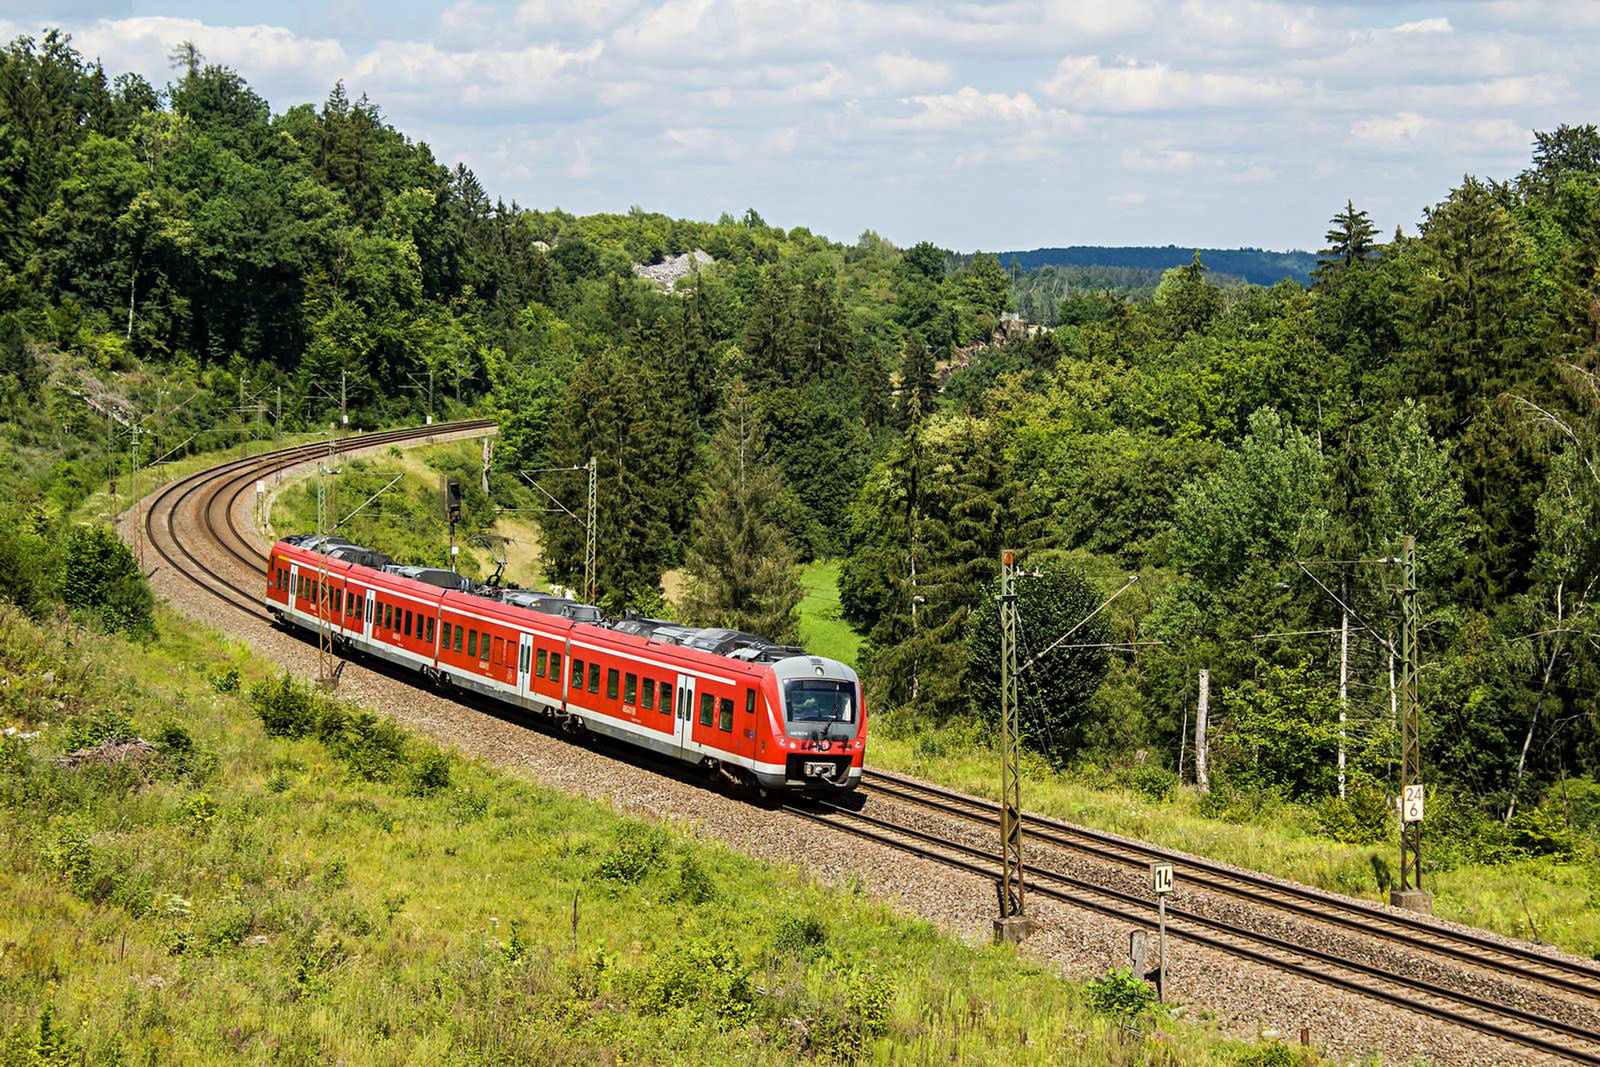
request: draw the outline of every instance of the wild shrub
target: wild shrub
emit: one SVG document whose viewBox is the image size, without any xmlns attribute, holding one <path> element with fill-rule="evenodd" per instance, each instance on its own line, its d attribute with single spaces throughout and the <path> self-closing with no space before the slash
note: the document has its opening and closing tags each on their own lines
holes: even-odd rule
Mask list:
<svg viewBox="0 0 1600 1067">
<path fill-rule="evenodd" d="M 1509 848 L 1513 858 L 1547 856 L 1560 861 L 1571 859 L 1575 849 L 1575 842 L 1571 827 L 1561 815 L 1544 806 L 1517 810 L 1506 825 Z"/>
<path fill-rule="evenodd" d="M 775 936 L 774 947 L 779 955 L 807 958 L 820 952 L 826 946 L 828 935 L 825 924 L 815 915 L 807 914 L 787 917 L 779 922 Z"/>
<path fill-rule="evenodd" d="M 239 668 L 232 665 L 228 665 L 211 673 L 207 681 L 212 689 L 219 693 L 233 693 L 239 691 L 241 679 Z"/>
<path fill-rule="evenodd" d="M 154 598 L 133 554 L 109 527 L 97 524 L 73 526 L 66 535 L 62 561 L 61 596 L 68 608 L 110 632 L 121 633 L 138 640 L 154 637 Z"/>
<path fill-rule="evenodd" d="M 209 772 L 215 762 L 215 757 L 202 752 L 184 726 L 167 719 L 156 730 L 153 742 L 157 752 L 156 773 L 162 777 L 174 779 L 199 779 Z"/>
<path fill-rule="evenodd" d="M 1242 1067 L 1300 1067 L 1301 1064 L 1316 1061 L 1306 1059 L 1297 1049 L 1279 1042 L 1272 1042 L 1246 1050 L 1236 1061 Z"/>
<path fill-rule="evenodd" d="M 61 820 L 46 853 L 46 860 L 77 896 L 94 903 L 100 903 L 110 898 L 117 888 L 117 877 L 104 857 L 91 841 L 93 828 L 85 818 L 74 815 Z"/>
<path fill-rule="evenodd" d="M 868 966 L 860 965 L 850 969 L 844 976 L 842 984 L 844 999 L 847 1009 L 858 1019 L 862 1033 L 869 1038 L 887 1031 L 893 990 L 889 982 Z"/>
<path fill-rule="evenodd" d="M 138 734 L 133 725 L 129 712 L 124 708 L 110 708 L 95 714 L 78 715 L 69 720 L 63 732 L 61 742 L 63 751 L 70 752 L 93 747 L 105 742 L 125 742 L 137 739 Z"/>
<path fill-rule="evenodd" d="M 286 673 L 263 681 L 249 689 L 248 700 L 260 718 L 268 736 L 296 739 L 310 735 L 316 730 L 320 717 L 321 699 L 310 687 L 297 681 Z"/>
<path fill-rule="evenodd" d="M 681 1004 L 703 1004 L 721 1018 L 739 1024 L 750 1021 L 755 1011 L 755 994 L 752 980 L 753 966 L 741 960 L 731 945 L 721 940 L 696 939 L 678 945 L 653 965 L 645 975 L 641 1003 L 649 1010 L 664 1013 Z"/>
<path fill-rule="evenodd" d="M 335 758 L 346 766 L 357 778 L 368 781 L 390 781 L 397 777 L 406 764 L 406 739 L 404 733 L 393 721 L 366 711 L 349 711 L 330 704 L 323 711 L 317 724 L 317 736 Z"/>
<path fill-rule="evenodd" d="M 411 764 L 409 792 L 418 796 L 430 796 L 449 788 L 451 781 L 451 760 L 447 754 L 436 749 L 428 748 Z"/>
<path fill-rule="evenodd" d="M 637 885 L 656 867 L 668 842 L 666 833 L 660 826 L 628 819 L 618 825 L 611 847 L 599 863 L 595 872 L 598 877 L 623 885 Z"/>
<path fill-rule="evenodd" d="M 1394 813 L 1382 791 L 1374 785 L 1367 784 L 1348 789 L 1346 799 L 1335 795 L 1327 797 L 1317 805 L 1315 813 L 1315 829 L 1318 834 L 1343 843 L 1356 844 L 1368 844 L 1386 840 L 1394 822 Z"/>
<path fill-rule="evenodd" d="M 83 1058 L 83 1052 L 71 1041 L 67 1029 L 55 1025 L 52 1007 L 47 1003 L 41 1010 L 36 1035 L 28 1062 L 43 1067 L 67 1067 L 78 1064 Z"/>
<path fill-rule="evenodd" d="M 1155 802 L 1163 801 L 1169 798 L 1178 785 L 1178 777 L 1175 771 L 1150 762 L 1129 769 L 1123 777 L 1128 788 L 1149 800 Z"/>
<path fill-rule="evenodd" d="M 1573 778 L 1551 790 L 1545 801 L 1546 806 L 1564 808 L 1569 821 L 1575 830 L 1600 838 L 1600 782 L 1585 778 Z"/>
<path fill-rule="evenodd" d="M 30 616 L 37 618 L 47 613 L 58 592 L 55 581 L 59 569 L 54 559 L 56 548 L 46 524 L 30 521 L 9 511 L 0 511 L 0 597 L 10 601 Z"/>
<path fill-rule="evenodd" d="M 203 791 L 190 796 L 181 810 L 180 821 L 185 830 L 197 836 L 203 836 L 209 832 L 218 815 L 218 806 L 215 800 Z"/>
<path fill-rule="evenodd" d="M 1098 1013 L 1129 1020 L 1151 1011 L 1157 1003 L 1156 992 L 1153 987 L 1133 974 L 1131 969 L 1113 969 L 1108 970 L 1104 977 L 1090 981 L 1087 987 L 1089 1007 Z"/>
<path fill-rule="evenodd" d="M 673 900 L 695 905 L 705 904 L 716 897 L 716 887 L 710 876 L 692 852 L 687 852 L 680 858 L 675 885 L 671 895 Z"/>
</svg>

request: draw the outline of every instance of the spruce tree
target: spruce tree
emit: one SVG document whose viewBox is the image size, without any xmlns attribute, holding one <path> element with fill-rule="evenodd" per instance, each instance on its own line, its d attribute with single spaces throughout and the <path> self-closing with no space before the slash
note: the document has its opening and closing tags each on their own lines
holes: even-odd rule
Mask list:
<svg viewBox="0 0 1600 1067">
<path fill-rule="evenodd" d="M 789 644 L 797 639 L 797 608 L 803 593 L 796 574 L 796 557 L 772 515 L 782 493 L 782 482 L 766 458 L 765 433 L 757 406 L 747 386 L 737 379 L 728 389 L 721 428 L 712 440 L 706 492 L 696 518 L 686 563 L 690 584 L 683 607 L 690 621 L 700 625 L 721 626 L 759 634 Z"/>
<path fill-rule="evenodd" d="M 903 346 L 900 373 L 900 392 L 899 413 L 902 428 L 909 427 L 913 420 L 912 411 L 913 405 L 923 418 L 933 411 L 937 394 L 935 357 L 918 331 L 909 331 Z"/>
<path fill-rule="evenodd" d="M 1329 244 L 1319 255 L 1313 277 L 1322 280 L 1357 266 L 1365 261 L 1377 251 L 1374 239 L 1378 231 L 1366 211 L 1354 209 L 1353 201 L 1347 200 L 1346 208 L 1333 217 L 1324 238 Z"/>
</svg>

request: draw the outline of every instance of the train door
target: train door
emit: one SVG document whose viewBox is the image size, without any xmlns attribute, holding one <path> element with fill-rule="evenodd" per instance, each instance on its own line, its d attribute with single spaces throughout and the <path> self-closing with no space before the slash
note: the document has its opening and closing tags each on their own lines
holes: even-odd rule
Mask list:
<svg viewBox="0 0 1600 1067">
<path fill-rule="evenodd" d="M 700 747 L 692 738 L 694 724 L 696 679 L 693 675 L 679 674 L 677 678 L 677 700 L 675 725 L 676 743 L 680 757 L 693 760 L 698 758 Z"/>
<path fill-rule="evenodd" d="M 375 591 L 369 588 L 365 592 L 365 599 L 363 615 L 362 632 L 364 639 L 371 640 L 372 635 L 372 627 L 374 611 Z"/>
<path fill-rule="evenodd" d="M 287 606 L 291 614 L 298 608 L 297 601 L 299 593 L 298 579 L 299 575 L 299 563 L 292 563 L 290 569 L 290 575 Z"/>
<path fill-rule="evenodd" d="M 519 637 L 519 649 L 517 663 L 517 692 L 519 697 L 527 698 L 530 692 L 531 678 L 531 667 L 533 656 L 532 636 L 527 633 L 521 633 Z"/>
</svg>

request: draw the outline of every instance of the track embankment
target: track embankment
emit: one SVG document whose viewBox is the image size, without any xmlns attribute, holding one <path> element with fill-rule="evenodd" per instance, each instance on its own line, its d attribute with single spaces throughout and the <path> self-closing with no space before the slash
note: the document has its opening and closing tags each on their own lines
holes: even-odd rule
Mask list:
<svg viewBox="0 0 1600 1067">
<path fill-rule="evenodd" d="M 1440 1064 L 1600 1062 L 1600 973 L 1586 962 L 1434 920 L 1426 920 L 1187 856 L 1176 856 L 1183 888 L 1173 902 L 1168 993 L 1188 1010 L 1242 1036 L 1270 1030 L 1294 1041 L 1304 1027 L 1314 1044 L 1338 1059 L 1369 1057 Z M 461 703 L 376 665 L 352 660 L 341 674 L 341 692 L 469 754 L 517 769 L 552 787 L 588 795 L 642 816 L 672 818 L 743 851 L 867 892 L 969 938 L 987 938 L 994 906 L 995 844 L 992 804 L 898 776 L 870 772 L 860 806 L 798 805 L 767 809 L 724 793 L 665 763 L 638 765 L 631 751 L 599 743 L 578 743 L 491 706 Z M 130 543 L 141 542 L 152 583 L 180 612 L 250 644 L 258 654 L 304 676 L 316 674 L 316 645 L 274 627 L 260 605 L 267 547 L 255 525 L 256 483 L 305 473 L 329 453 L 325 442 L 229 462 L 168 483 L 123 515 L 118 528 Z M 1160 849 L 1037 818 L 1030 823 L 1031 912 L 1041 926 L 1024 951 L 1071 973 L 1086 977 L 1126 963 L 1129 932 L 1153 925 L 1153 904 L 1139 874 Z M 494 432 L 489 422 L 471 422 L 345 438 L 341 453 L 431 443 Z"/>
</svg>

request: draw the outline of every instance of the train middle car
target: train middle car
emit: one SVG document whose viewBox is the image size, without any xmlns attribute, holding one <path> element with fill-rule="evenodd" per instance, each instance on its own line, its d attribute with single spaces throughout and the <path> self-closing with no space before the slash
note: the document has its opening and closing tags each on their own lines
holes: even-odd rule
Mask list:
<svg viewBox="0 0 1600 1067">
<path fill-rule="evenodd" d="M 452 686 L 688 763 L 766 793 L 836 793 L 856 788 L 862 772 L 867 724 L 859 679 L 852 669 L 837 661 L 767 644 L 724 655 L 679 643 L 710 632 L 669 625 L 612 628 L 590 610 L 572 610 L 574 618 L 518 605 L 533 599 L 495 590 L 478 590 L 449 572 L 387 566 L 381 554 L 343 542 L 301 536 L 282 539 L 271 549 L 264 604 L 283 624 L 327 633 L 338 645 L 388 661 L 440 686 Z M 657 640 L 651 632 L 670 633 L 671 639 Z"/>
</svg>

